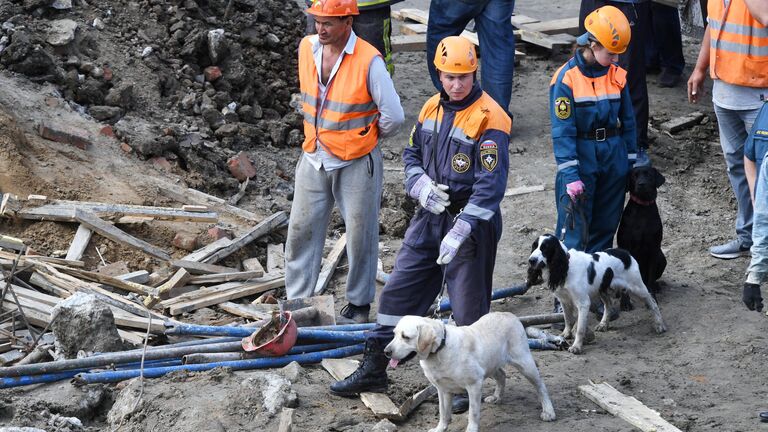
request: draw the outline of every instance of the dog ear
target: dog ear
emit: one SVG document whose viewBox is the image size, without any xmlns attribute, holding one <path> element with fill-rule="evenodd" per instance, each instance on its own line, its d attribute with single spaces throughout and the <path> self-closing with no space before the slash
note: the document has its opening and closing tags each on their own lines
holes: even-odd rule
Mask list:
<svg viewBox="0 0 768 432">
<path fill-rule="evenodd" d="M 561 244 L 556 244 L 551 253 L 551 256 L 547 257 L 547 265 L 549 269 L 548 287 L 553 291 L 564 284 L 567 277 L 569 265 L 569 259 Z M 554 239 L 559 243 L 560 240 Z"/>
<path fill-rule="evenodd" d="M 436 334 L 432 326 L 425 324 L 421 324 L 418 329 L 417 346 L 417 352 L 420 357 L 425 358 L 429 353 L 436 339 Z"/>
<path fill-rule="evenodd" d="M 656 168 L 652 168 L 654 169 L 656 186 L 657 188 L 661 186 L 665 183 L 665 178 Z"/>
<path fill-rule="evenodd" d="M 539 240 L 538 238 L 532 243 L 531 252 L 531 253 L 537 249 L 539 244 Z"/>
</svg>

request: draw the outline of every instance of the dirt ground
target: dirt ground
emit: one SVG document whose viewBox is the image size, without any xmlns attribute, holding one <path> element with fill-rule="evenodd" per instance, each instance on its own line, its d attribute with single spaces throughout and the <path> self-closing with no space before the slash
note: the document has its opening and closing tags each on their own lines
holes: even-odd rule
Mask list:
<svg viewBox="0 0 768 432">
<path fill-rule="evenodd" d="M 739 299 L 747 258 L 723 261 L 708 256 L 707 247 L 729 240 L 734 232 L 735 200 L 728 184 L 711 102 L 693 106 L 687 103 L 684 84 L 672 89 L 659 88 L 653 75 L 648 77 L 652 130 L 651 159 L 667 178 L 657 197 L 665 229 L 663 247 L 669 261 L 658 300 L 669 331 L 656 336 L 643 309 L 625 313 L 580 356 L 558 351 L 533 352 L 559 417 L 554 423 L 541 422 L 534 390 L 520 375 L 510 369 L 507 391 L 500 405 L 484 405 L 481 426 L 486 431 L 632 431 L 630 424 L 605 412 L 580 394 L 578 385 L 604 381 L 661 413 L 665 418 L 683 431 L 768 431 L 768 426 L 757 423 L 756 412 L 768 409 L 766 315 L 747 311 Z M 117 422 L 107 414 L 116 401 L 136 392 L 136 382 L 113 386 L 95 385 L 77 389 L 66 382 L 0 391 L 0 425 L 33 426 L 49 430 L 192 431 L 277 430 L 278 418 L 266 412 L 258 395 L 258 381 L 266 372 L 233 372 L 219 370 L 208 373 L 180 373 L 145 382 L 143 397 L 136 411 Z M 172 203 L 157 194 L 145 177 L 170 178 L 169 174 L 151 163 L 121 151 L 115 141 L 100 137 L 88 153 L 40 139 L 33 131 L 35 123 L 54 116 L 98 134 L 100 124 L 85 119 L 64 104 L 46 105 L 45 97 L 57 97 L 53 86 L 34 84 L 17 75 L 0 71 L 0 191 L 21 194 L 39 193 L 58 198 L 161 205 Z M 498 252 L 494 282 L 496 289 L 523 282 L 529 245 L 537 235 L 554 230 L 555 216 L 553 189 L 555 169 L 548 122 L 547 89 L 552 74 L 569 56 L 531 50 L 516 68 L 511 110 L 515 115 L 508 187 L 544 184 L 546 191 L 506 198 L 502 205 L 504 232 Z M 292 381 L 298 400 L 293 430 L 324 431 L 371 431 L 377 420 L 359 400 L 329 396 L 326 389 L 333 379 L 319 366 L 307 366 Z M 404 213 L 400 153 L 422 104 L 434 91 L 429 80 L 423 52 L 395 54 L 396 83 L 406 115 L 406 124 L 397 136 L 382 141 L 385 158 L 385 212 Z M 44 254 L 67 248 L 75 227 L 66 224 L 1 222 L 0 232 L 23 237 Z M 493 310 L 513 312 L 519 316 L 549 312 L 553 295 L 540 285 L 521 297 L 494 303 Z M 427 384 L 418 364 L 411 361 L 392 372 L 390 396 L 397 404 Z M 518 13 L 552 19 L 576 15 L 579 1 L 569 0 L 545 8 L 535 0 L 517 1 Z M 95 244 L 105 246 L 107 261 L 126 260 L 132 269 L 152 269 L 160 263 L 100 238 Z M 297 147 L 258 149 L 268 167 L 279 169 L 290 179 L 299 151 Z M 397 428 L 403 432 L 427 430 L 437 423 L 437 401 L 427 401 Z M 240 205 L 264 215 L 269 210 L 288 209 L 289 188 L 280 187 L 281 199 L 269 199 L 269 206 L 258 204 L 269 190 L 251 190 Z M 708 115 L 704 123 L 673 136 L 657 131 L 662 122 L 697 110 Z M 150 241 L 168 245 L 175 225 L 158 228 L 131 231 Z M 391 269 L 401 238 L 384 233 L 382 253 L 385 269 Z M 342 262 L 329 290 L 337 295 L 337 307 L 342 306 L 346 261 Z M 684 40 L 688 75 L 697 55 L 699 40 Z M 51 415 L 78 416 L 86 426 L 81 428 L 50 421 Z M 409 0 L 395 6 L 427 9 L 429 0 Z M 466 427 L 466 415 L 457 415 L 449 430 L 458 432 Z M 95 265 L 96 257 L 93 244 L 86 253 L 86 264 Z M 263 258 L 264 241 L 247 252 Z"/>
</svg>

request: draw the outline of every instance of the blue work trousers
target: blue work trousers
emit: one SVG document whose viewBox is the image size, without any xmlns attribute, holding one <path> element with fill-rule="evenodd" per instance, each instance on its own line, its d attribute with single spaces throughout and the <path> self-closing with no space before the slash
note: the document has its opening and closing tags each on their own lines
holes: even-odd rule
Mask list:
<svg viewBox="0 0 768 432">
<path fill-rule="evenodd" d="M 443 267 L 436 263 L 441 241 L 453 225 L 453 217 L 445 212 L 439 216 L 420 208 L 411 222 L 395 261 L 395 266 L 389 280 L 381 292 L 377 317 L 378 327 L 368 333 L 368 337 L 379 339 L 383 343 L 388 343 L 393 338 L 393 330 L 400 318 L 407 315 L 424 316 L 440 293 L 445 270 L 446 295 L 450 298 L 454 320 L 458 326 L 470 325 L 489 312 L 491 299 L 493 274 L 499 237 L 500 216 L 498 212 L 491 221 L 479 223 L 461 246 L 455 258 Z"/>
<path fill-rule="evenodd" d="M 667 70 L 677 75 L 681 75 L 685 66 L 685 61 L 682 46 L 681 26 L 678 8 L 654 2 L 650 2 L 652 31 L 648 32 L 646 39 L 646 65 L 652 67 L 656 66 Z"/>
<path fill-rule="evenodd" d="M 579 160 L 579 177 L 586 187 L 584 191 L 573 204 L 566 191 L 566 181 L 561 173 L 557 173 L 555 189 L 557 200 L 557 225 L 556 232 L 562 239 L 567 248 L 572 248 L 590 253 L 604 250 L 613 246 L 613 240 L 620 221 L 625 198 L 626 178 L 629 168 L 626 150 L 619 136 L 602 141 L 580 139 L 578 144 Z"/>
<path fill-rule="evenodd" d="M 430 4 L 427 38 L 427 63 L 432 81 L 438 91 L 443 89 L 433 62 L 436 50 L 440 41 L 446 37 L 460 35 L 471 20 L 475 20 L 475 29 L 478 35 L 481 53 L 481 87 L 504 109 L 509 111 L 514 71 L 515 49 L 514 29 L 510 21 L 515 4 L 515 0 L 480 0 L 469 2 L 458 0 L 432 0 Z"/>
</svg>

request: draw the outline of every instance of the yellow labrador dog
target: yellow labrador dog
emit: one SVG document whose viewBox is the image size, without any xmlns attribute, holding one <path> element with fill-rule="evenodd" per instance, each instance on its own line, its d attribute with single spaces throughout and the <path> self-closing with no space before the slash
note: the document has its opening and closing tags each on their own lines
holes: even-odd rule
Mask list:
<svg viewBox="0 0 768 432">
<path fill-rule="evenodd" d="M 478 432 L 479 426 L 483 379 L 490 377 L 496 381 L 495 393 L 484 400 L 489 403 L 500 403 L 504 389 L 506 376 L 503 368 L 507 365 L 514 365 L 536 388 L 542 408 L 541 419 L 545 421 L 553 421 L 556 417 L 549 395 L 529 349 L 527 338 L 527 330 L 533 338 L 558 339 L 535 328 L 525 328 L 514 314 L 497 312 L 486 315 L 470 326 L 458 327 L 445 324 L 439 320 L 415 316 L 404 316 L 394 329 L 394 339 L 385 348 L 384 352 L 390 359 L 390 367 L 396 367 L 399 361 L 415 353 L 427 378 L 438 390 L 439 404 L 439 424 L 429 432 L 445 432 L 451 420 L 451 403 L 453 394 L 467 391 L 470 400 L 467 432 Z"/>
</svg>

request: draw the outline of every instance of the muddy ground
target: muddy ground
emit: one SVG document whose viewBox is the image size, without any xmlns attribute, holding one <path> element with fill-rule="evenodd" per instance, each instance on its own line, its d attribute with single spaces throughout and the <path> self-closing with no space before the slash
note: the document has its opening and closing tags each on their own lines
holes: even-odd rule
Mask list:
<svg viewBox="0 0 768 432">
<path fill-rule="evenodd" d="M 669 261 L 659 301 L 669 332 L 656 336 L 643 309 L 625 313 L 580 356 L 551 351 L 534 353 L 559 417 L 555 423 L 540 422 L 534 390 L 512 369 L 502 405 L 484 405 L 481 426 L 487 431 L 631 431 L 635 428 L 597 407 L 579 393 L 578 385 L 604 381 L 656 410 L 677 427 L 686 431 L 747 431 L 768 430 L 756 421 L 756 411 L 768 409 L 766 315 L 747 311 L 740 302 L 740 289 L 747 258 L 723 261 L 709 257 L 707 247 L 731 239 L 736 202 L 728 184 L 711 103 L 692 106 L 686 102 L 684 84 L 672 89 L 660 89 L 649 75 L 653 163 L 668 179 L 657 198 L 665 228 L 663 247 Z M 77 389 L 66 383 L 0 391 L 0 425 L 33 426 L 49 430 L 83 430 L 51 419 L 53 415 L 78 416 L 90 431 L 192 431 L 277 430 L 277 418 L 267 413 L 258 394 L 261 372 L 215 372 L 199 374 L 178 374 L 145 382 L 143 397 L 134 413 L 118 420 L 107 415 L 115 402 L 136 393 L 136 383 Z M 158 195 L 146 177 L 170 178 L 163 169 L 119 149 L 119 142 L 101 138 L 87 153 L 43 140 L 32 132 L 37 121 L 51 117 L 61 118 L 97 133 L 101 125 L 86 119 L 61 104 L 47 105 L 44 97 L 54 95 L 52 86 L 29 83 L 24 77 L 3 72 L 0 78 L 0 189 L 20 194 L 40 193 L 55 197 L 164 205 L 174 203 Z M 538 234 L 553 231 L 555 216 L 553 189 L 555 165 L 552 155 L 547 108 L 547 87 L 552 74 L 569 56 L 528 49 L 528 57 L 516 68 L 512 107 L 516 119 L 510 150 L 509 187 L 545 184 L 545 191 L 507 198 L 502 205 L 504 228 L 494 278 L 497 289 L 523 282 L 529 245 Z M 298 398 L 294 430 L 327 431 L 371 431 L 377 420 L 358 399 L 336 398 L 326 392 L 332 378 L 318 366 L 309 366 L 290 378 Z M 384 141 L 386 188 L 383 214 L 404 212 L 400 152 L 422 104 L 434 91 L 428 78 L 423 52 L 395 54 L 396 83 L 406 114 L 406 125 L 399 135 Z M 67 248 L 75 227 L 65 224 L 41 223 L 3 224 L 0 232 L 22 236 L 44 254 Z M 494 304 L 493 309 L 524 315 L 549 312 L 553 296 L 541 286 L 521 297 Z M 397 403 L 427 384 L 418 365 L 412 362 L 392 372 L 391 398 Z M 540 2 L 530 0 L 517 3 L 517 11 L 530 16 L 556 18 L 576 15 L 579 2 L 570 0 L 543 8 Z M 300 152 L 294 147 L 268 148 L 254 151 L 256 163 L 262 158 L 292 179 L 292 167 Z M 127 260 L 131 269 L 153 268 L 160 263 L 100 239 L 93 243 L 105 246 L 108 261 Z M 401 431 L 423 431 L 437 422 L 437 404 L 428 400 L 397 428 Z M 658 132 L 659 123 L 697 110 L 708 114 L 704 123 L 673 136 Z M 265 190 L 252 190 L 240 205 L 263 214 L 287 206 L 287 199 L 270 199 L 269 207 L 260 206 Z M 173 230 L 205 227 L 153 226 L 129 231 L 158 244 L 168 244 Z M 385 267 L 390 269 L 401 238 L 384 233 L 382 255 Z M 342 307 L 345 265 L 343 261 L 330 288 Z M 699 40 L 685 39 L 687 74 L 698 52 Z M 458 415 L 449 430 L 458 431 L 466 427 L 466 415 Z M 428 0 L 409 0 L 396 6 L 427 8 Z M 263 258 L 264 239 L 246 253 Z M 94 244 L 86 251 L 86 264 L 95 266 Z M 213 320 L 222 317 L 213 309 Z"/>
</svg>

